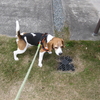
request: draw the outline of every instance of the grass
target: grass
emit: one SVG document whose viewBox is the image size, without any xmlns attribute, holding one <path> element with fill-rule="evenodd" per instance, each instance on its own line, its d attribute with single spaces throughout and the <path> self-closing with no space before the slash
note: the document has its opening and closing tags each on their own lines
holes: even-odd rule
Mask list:
<svg viewBox="0 0 100 100">
<path fill-rule="evenodd" d="M 73 72 L 70 71 L 68 72 L 57 71 L 58 62 L 57 61 L 59 57 L 54 54 L 50 55 L 46 53 L 43 60 L 43 67 L 41 68 L 40 69 L 37 65 L 38 61 L 38 57 L 37 57 L 34 65 L 27 81 L 24 88 L 20 98 L 19 100 L 100 100 L 100 41 L 72 41 L 65 38 L 64 36 L 65 43 L 65 47 L 63 50 L 63 55 L 69 56 L 73 59 L 73 63 L 75 67 L 75 71 Z M 17 49 L 16 48 L 15 38 L 11 38 L 6 36 L 0 36 L 0 96 L 1 100 L 14 100 L 14 99 L 19 88 L 23 80 L 30 65 L 34 55 L 36 51 L 36 47 L 29 48 L 24 54 L 18 56 L 20 60 L 16 62 L 13 58 L 13 51 Z M 63 33 L 67 35 L 68 35 L 68 28 L 64 28 Z M 57 33 L 57 36 L 63 37 L 59 34 L 61 33 Z"/>
</svg>

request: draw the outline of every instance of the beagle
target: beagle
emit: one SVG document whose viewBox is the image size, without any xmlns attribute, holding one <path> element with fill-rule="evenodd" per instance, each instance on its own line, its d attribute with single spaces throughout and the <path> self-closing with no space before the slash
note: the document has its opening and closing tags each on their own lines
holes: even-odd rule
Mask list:
<svg viewBox="0 0 100 100">
<path fill-rule="evenodd" d="M 24 53 L 27 49 L 29 47 L 34 45 L 37 46 L 40 40 L 42 41 L 42 42 L 41 47 L 39 53 L 39 57 L 38 66 L 41 67 L 42 67 L 42 63 L 43 57 L 45 52 L 48 52 L 50 55 L 52 52 L 52 50 L 53 48 L 56 54 L 56 55 L 60 55 L 64 52 L 62 52 L 62 48 L 64 47 L 64 43 L 63 39 L 55 37 L 49 34 L 45 33 L 46 34 L 40 33 L 20 33 L 20 28 L 19 23 L 20 22 L 16 21 L 16 30 L 17 40 L 16 38 L 17 46 L 18 46 L 17 50 L 13 52 L 14 56 L 14 58 L 16 61 L 19 60 L 17 56 L 19 54 L 20 54 Z M 41 36 L 42 38 L 42 40 L 41 40 Z"/>
</svg>

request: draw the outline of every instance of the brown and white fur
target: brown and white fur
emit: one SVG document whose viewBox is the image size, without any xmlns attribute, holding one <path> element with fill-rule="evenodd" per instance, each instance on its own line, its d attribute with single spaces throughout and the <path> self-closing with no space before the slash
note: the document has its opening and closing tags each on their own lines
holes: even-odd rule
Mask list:
<svg viewBox="0 0 100 100">
<path fill-rule="evenodd" d="M 43 57 L 45 52 L 49 52 L 47 53 L 52 54 L 52 50 L 53 48 L 57 56 L 58 54 L 58 56 L 61 55 L 63 53 L 62 49 L 64 46 L 63 42 L 64 43 L 63 39 L 55 37 L 49 34 L 47 36 L 47 42 L 45 42 L 43 43 L 45 48 L 48 48 L 48 51 L 45 51 L 42 47 L 42 45 L 40 50 L 39 53 L 39 57 L 38 66 L 41 67 L 42 67 L 42 63 Z M 33 46 L 27 42 L 27 37 L 24 37 L 24 41 L 21 37 L 23 35 L 27 33 L 20 33 L 20 28 L 19 23 L 20 22 L 16 21 L 16 30 L 17 40 L 16 38 L 17 46 L 18 46 L 17 50 L 13 52 L 14 56 L 14 58 L 16 61 L 19 60 L 17 56 L 18 54 L 22 54 L 26 51 L 28 47 Z M 27 34 L 33 34 L 31 35 L 35 36 L 34 33 L 29 33 Z"/>
</svg>

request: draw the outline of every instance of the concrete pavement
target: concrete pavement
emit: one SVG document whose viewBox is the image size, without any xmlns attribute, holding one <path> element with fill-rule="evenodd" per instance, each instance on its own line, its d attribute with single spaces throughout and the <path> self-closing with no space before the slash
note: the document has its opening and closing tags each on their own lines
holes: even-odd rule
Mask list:
<svg viewBox="0 0 100 100">
<path fill-rule="evenodd" d="M 61 0 L 61 2 L 59 0 L 58 4 L 53 4 L 53 1 L 54 1 L 57 3 L 58 0 L 17 0 L 0 0 L 0 34 L 5 34 L 11 36 L 15 36 L 15 21 L 18 20 L 20 21 L 21 31 L 21 32 L 25 31 L 26 32 L 47 32 L 53 35 L 54 35 L 54 25 L 57 25 L 58 30 L 60 30 L 59 28 L 63 26 L 63 22 L 64 22 L 69 26 L 70 32 L 70 39 L 73 40 L 100 40 L 100 34 L 97 35 L 99 36 L 94 36 L 93 38 L 92 34 L 100 17 L 100 8 L 99 3 L 100 5 L 100 0 Z M 58 6 L 59 3 L 61 3 L 60 5 Z M 58 7 L 55 7 L 56 6 Z"/>
<path fill-rule="evenodd" d="M 99 19 L 100 17 L 100 0 L 88 0 L 88 2 L 92 3 L 92 4 L 98 13 L 99 15 Z"/>
<path fill-rule="evenodd" d="M 88 2 L 89 0 L 62 0 L 62 4 L 65 17 L 65 22 L 69 25 L 70 33 L 70 39 L 73 40 L 100 40 L 100 34 L 97 36 L 93 37 L 92 34 L 94 30 L 99 19 L 99 16 L 100 7 L 99 5 L 98 10 L 95 6 L 97 5 L 96 1 L 98 1 L 98 5 L 100 1 L 96 0 L 95 1 L 93 0 L 92 1 L 90 0 L 91 2 Z"/>
<path fill-rule="evenodd" d="M 42 33 L 47 32 L 51 34 L 54 34 L 53 23 L 52 5 L 52 0 L 0 0 L 0 34 L 5 34 L 11 36 L 15 36 L 15 21 L 18 20 L 19 20 L 21 28 L 21 32 L 44 32 Z"/>
</svg>

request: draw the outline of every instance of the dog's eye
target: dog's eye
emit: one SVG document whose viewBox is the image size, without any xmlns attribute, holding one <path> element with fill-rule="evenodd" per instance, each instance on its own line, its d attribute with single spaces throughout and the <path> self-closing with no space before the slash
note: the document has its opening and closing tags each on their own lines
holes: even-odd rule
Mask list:
<svg viewBox="0 0 100 100">
<path fill-rule="evenodd" d="M 55 49 L 58 49 L 58 47 L 55 47 Z"/>
</svg>

